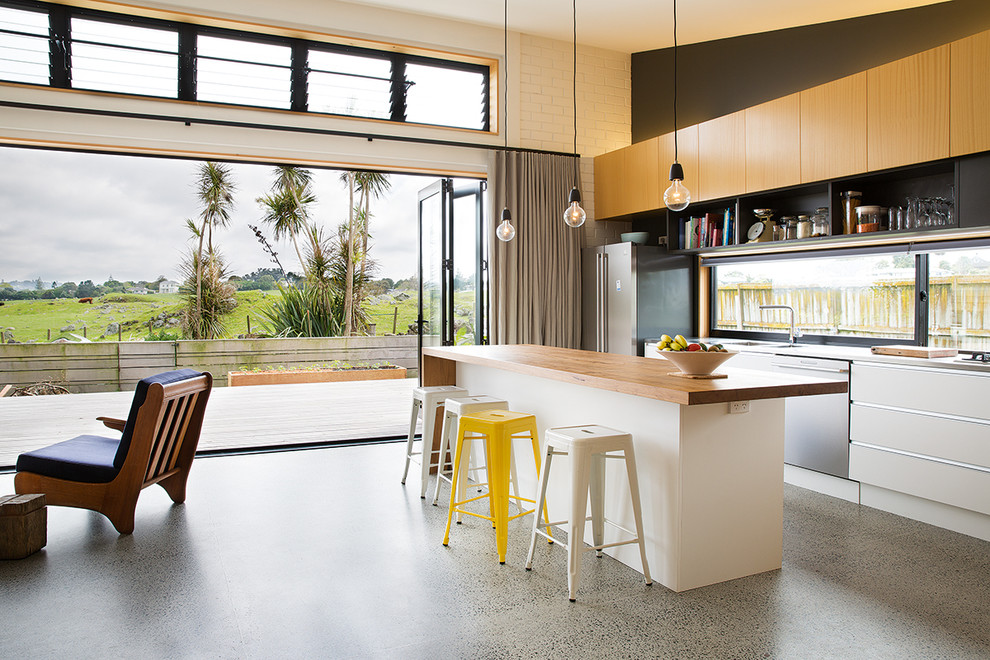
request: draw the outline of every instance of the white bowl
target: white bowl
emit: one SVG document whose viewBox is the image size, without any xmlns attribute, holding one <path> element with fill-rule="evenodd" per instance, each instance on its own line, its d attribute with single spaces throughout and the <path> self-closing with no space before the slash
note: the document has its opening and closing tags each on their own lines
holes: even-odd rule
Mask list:
<svg viewBox="0 0 990 660">
<path fill-rule="evenodd" d="M 679 351 L 658 351 L 659 355 L 667 359 L 678 368 L 681 373 L 695 376 L 709 375 L 718 367 L 736 354 L 735 352 Z"/>
</svg>

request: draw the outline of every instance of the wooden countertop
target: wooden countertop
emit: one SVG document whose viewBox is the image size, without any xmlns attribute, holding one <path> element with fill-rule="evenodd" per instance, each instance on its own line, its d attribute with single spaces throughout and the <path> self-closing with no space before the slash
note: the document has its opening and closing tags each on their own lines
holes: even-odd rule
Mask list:
<svg viewBox="0 0 990 660">
<path fill-rule="evenodd" d="M 847 382 L 731 368 L 731 360 L 717 370 L 728 374 L 728 378 L 708 380 L 691 379 L 667 375 L 676 369 L 666 360 L 533 345 L 497 345 L 489 346 L 423 347 L 423 385 L 454 384 L 453 362 L 462 362 L 681 404 L 691 405 L 848 392 Z"/>
</svg>

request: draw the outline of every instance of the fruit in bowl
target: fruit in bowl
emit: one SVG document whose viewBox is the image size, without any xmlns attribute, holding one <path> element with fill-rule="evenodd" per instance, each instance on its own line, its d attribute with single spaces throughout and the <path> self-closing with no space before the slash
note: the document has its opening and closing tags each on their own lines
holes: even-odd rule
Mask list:
<svg viewBox="0 0 990 660">
<path fill-rule="evenodd" d="M 681 373 L 692 376 L 709 376 L 718 367 L 737 353 L 728 351 L 719 344 L 708 346 L 700 342 L 689 342 L 679 334 L 674 339 L 664 334 L 657 346 L 658 353 L 672 363 Z"/>
<path fill-rule="evenodd" d="M 657 352 L 709 352 L 714 353 L 729 352 L 720 344 L 707 345 L 701 342 L 689 342 L 681 335 L 677 335 L 673 338 L 665 334 L 661 338 L 657 345 Z"/>
</svg>

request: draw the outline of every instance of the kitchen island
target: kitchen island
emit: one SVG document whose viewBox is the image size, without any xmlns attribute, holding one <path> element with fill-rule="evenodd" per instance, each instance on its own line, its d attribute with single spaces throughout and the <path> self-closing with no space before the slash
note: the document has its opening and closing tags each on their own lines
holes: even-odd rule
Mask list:
<svg viewBox="0 0 990 660">
<path fill-rule="evenodd" d="M 535 414 L 541 434 L 550 427 L 595 423 L 632 433 L 639 475 L 648 560 L 654 579 L 676 592 L 780 568 L 782 561 L 784 397 L 846 392 L 845 382 L 731 369 L 731 361 L 720 369 L 728 378 L 701 381 L 670 375 L 674 366 L 662 360 L 531 345 L 424 347 L 422 375 L 424 385 L 460 385 L 474 394 L 487 394 L 506 399 L 513 410 Z M 629 529 L 634 527 L 624 474 L 612 460 L 607 473 L 606 516 Z M 570 485 L 558 475 L 552 478 L 548 498 L 551 520 L 566 518 Z M 642 569 L 636 546 L 610 548 L 607 553 L 637 570 Z M 519 474 L 523 491 L 536 492 L 536 472 Z M 613 529 L 607 529 L 605 543 L 621 540 Z M 510 547 L 510 553 L 526 550 Z"/>
</svg>

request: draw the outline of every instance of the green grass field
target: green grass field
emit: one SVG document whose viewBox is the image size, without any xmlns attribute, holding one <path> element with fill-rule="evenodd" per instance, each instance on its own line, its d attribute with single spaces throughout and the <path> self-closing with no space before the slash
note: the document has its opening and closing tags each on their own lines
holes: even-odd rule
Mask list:
<svg viewBox="0 0 990 660">
<path fill-rule="evenodd" d="M 93 305 L 81 303 L 74 299 L 7 301 L 0 308 L 0 331 L 10 327 L 17 342 L 45 342 L 63 337 L 76 342 L 74 335 L 85 336 L 92 341 L 117 341 L 117 335 L 103 336 L 109 324 L 115 322 L 121 325 L 121 341 L 143 340 L 149 333 L 148 323 L 163 313 L 167 315 L 176 313 L 183 307 L 179 294 L 147 295 L 110 294 L 94 300 Z M 279 292 L 243 291 L 237 293 L 238 306 L 225 318 L 228 338 L 247 333 L 249 320 L 252 332 L 264 332 L 262 311 Z M 417 303 L 415 297 L 393 304 L 385 303 L 365 306 L 366 310 L 376 324 L 376 335 L 392 333 L 396 307 L 398 311 L 395 326 L 399 334 L 404 334 L 417 317 Z M 179 329 L 173 328 L 171 332 L 179 334 Z"/>
</svg>

